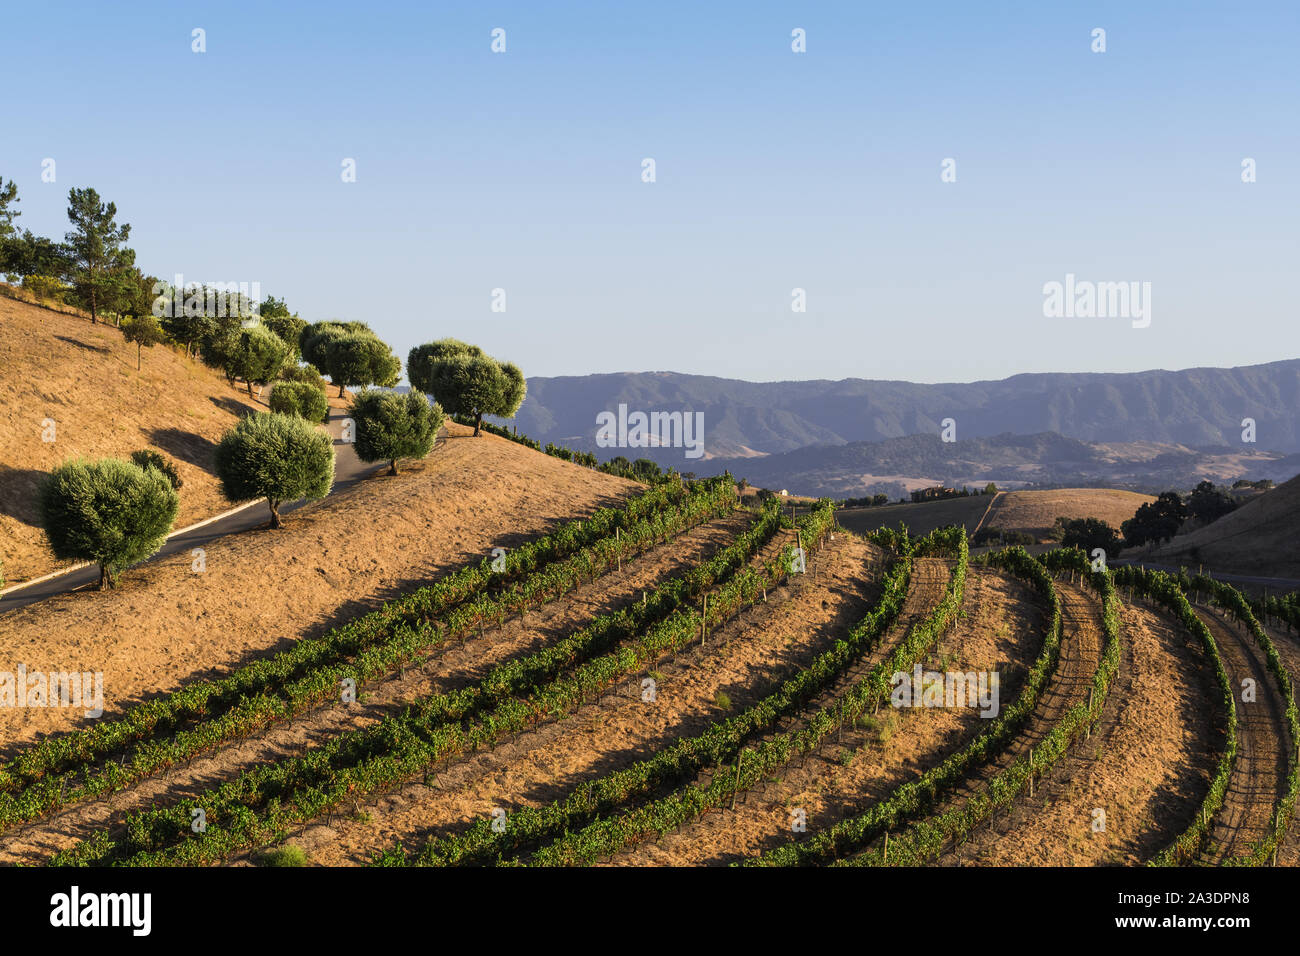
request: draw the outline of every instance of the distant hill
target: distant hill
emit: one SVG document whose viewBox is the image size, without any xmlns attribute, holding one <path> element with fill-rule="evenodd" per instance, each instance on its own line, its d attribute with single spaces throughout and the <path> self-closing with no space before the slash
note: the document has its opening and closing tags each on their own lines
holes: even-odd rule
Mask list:
<svg viewBox="0 0 1300 956">
<path fill-rule="evenodd" d="M 917 488 L 933 485 L 982 487 L 991 481 L 1003 489 L 1037 486 L 1068 487 L 1081 485 L 1110 486 L 1154 492 L 1170 488 L 1191 488 L 1204 477 L 1223 483 L 1244 476 L 1285 480 L 1300 470 L 1300 455 L 1286 457 L 1226 448 L 1196 450 L 1172 444 L 1085 442 L 1048 432 L 1028 435 L 1007 434 L 946 443 L 934 434 L 914 435 L 882 441 L 817 446 L 758 458 L 716 459 L 678 465 L 705 475 L 728 470 L 758 486 L 789 489 L 803 494 L 855 497 L 882 492 L 896 499 Z"/>
<path fill-rule="evenodd" d="M 1200 565 L 1220 572 L 1300 579 L 1300 474 L 1270 491 L 1253 497 L 1236 510 L 1213 522 L 1187 534 L 1178 536 L 1145 559 L 1158 563 Z"/>
<path fill-rule="evenodd" d="M 1256 420 L 1258 447 L 1286 454 L 1300 452 L 1300 423 L 1293 411 L 1300 407 L 1300 358 L 1253 366 L 1125 373 L 1051 373 L 1018 375 L 1003 380 L 953 384 L 930 384 L 858 379 L 760 383 L 668 372 L 623 373 L 528 379 L 528 394 L 516 420 L 520 430 L 537 439 L 597 450 L 594 443 L 596 415 L 626 402 L 630 410 L 703 411 L 708 457 L 734 457 L 785 452 L 808 446 L 882 440 L 917 434 L 938 435 L 944 418 L 956 419 L 958 439 L 1051 432 L 1081 441 L 1170 443 L 1193 447 L 1213 445 L 1241 448 L 1241 420 L 1248 417 Z"/>
</svg>

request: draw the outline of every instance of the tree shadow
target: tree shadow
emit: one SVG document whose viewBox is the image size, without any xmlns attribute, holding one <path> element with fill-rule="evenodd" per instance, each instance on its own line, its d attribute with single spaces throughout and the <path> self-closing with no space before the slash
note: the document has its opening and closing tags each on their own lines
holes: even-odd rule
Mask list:
<svg viewBox="0 0 1300 956">
<path fill-rule="evenodd" d="M 32 469 L 14 468 L 0 463 L 0 512 L 32 527 L 41 527 L 38 505 L 38 492 L 42 482 L 48 476 L 48 472 Z"/>
<path fill-rule="evenodd" d="M 55 338 L 66 343 L 87 351 L 103 354 L 111 354 L 113 350 L 109 347 L 92 345 L 70 337 L 56 334 Z"/>
<path fill-rule="evenodd" d="M 214 469 L 214 454 L 217 443 L 203 436 L 179 429 L 156 429 L 148 433 L 147 437 L 150 443 L 164 450 L 170 455 L 211 473 Z"/>
<path fill-rule="evenodd" d="M 226 396 L 212 396 L 208 399 L 220 409 L 241 418 L 258 409 L 248 403 L 257 401 L 253 399 L 239 400 Z"/>
</svg>

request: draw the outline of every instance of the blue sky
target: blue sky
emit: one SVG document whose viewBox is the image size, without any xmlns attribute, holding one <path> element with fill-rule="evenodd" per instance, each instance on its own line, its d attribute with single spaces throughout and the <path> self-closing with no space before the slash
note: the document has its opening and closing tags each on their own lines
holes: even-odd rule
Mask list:
<svg viewBox="0 0 1300 956">
<path fill-rule="evenodd" d="M 480 3 L 51 3 L 7 8 L 0 175 L 19 184 L 23 227 L 62 237 L 68 188 L 89 185 L 117 204 L 145 272 L 202 281 L 256 281 L 308 318 L 365 319 L 399 351 L 448 334 L 475 342 L 534 376 L 661 369 L 760 380 L 857 377 L 962 382 L 1034 371 L 1112 371 L 1255 363 L 1300 356 L 1293 274 L 1300 255 L 1299 4 L 1289 3 L 718 4 Z M 1042 285 L 1070 273 L 1083 280 L 1151 282 L 1152 325 L 1138 330 L 1123 318 L 1044 318 Z M 491 53 L 491 30 L 506 29 L 506 53 Z M 41 160 L 56 159 L 56 183 L 41 183 Z M 794 287 L 806 289 L 807 313 L 790 311 Z M 1241 183 L 1244 157 L 1256 160 L 1258 182 Z M 792 29 L 806 30 L 807 53 L 791 52 Z M 941 162 L 956 159 L 957 182 L 940 182 Z M 343 159 L 356 159 L 357 182 L 341 182 Z M 506 289 L 506 312 L 491 312 L 492 289 Z M 193 28 L 206 30 L 206 53 L 191 52 Z M 657 182 L 640 181 L 644 157 L 655 159 Z M 1106 29 L 1106 53 L 1090 51 L 1095 27 Z"/>
</svg>

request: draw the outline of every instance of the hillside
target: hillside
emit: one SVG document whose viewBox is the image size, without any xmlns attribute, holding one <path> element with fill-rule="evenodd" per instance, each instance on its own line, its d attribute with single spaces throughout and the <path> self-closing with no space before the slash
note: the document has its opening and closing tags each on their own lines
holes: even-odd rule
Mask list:
<svg viewBox="0 0 1300 956">
<path fill-rule="evenodd" d="M 0 552 L 7 584 L 38 577 L 59 565 L 47 548 L 34 503 L 39 482 L 55 467 L 71 457 L 127 457 L 133 450 L 151 448 L 173 459 L 183 482 L 176 527 L 183 527 L 232 507 L 220 493 L 211 466 L 211 452 L 222 433 L 250 409 L 266 407 L 250 400 L 242 389 L 229 386 L 221 374 L 162 345 L 144 351 L 141 371 L 136 371 L 136 351 L 114 327 L 0 297 L 0 368 L 28 371 L 4 376 L 0 383 Z M 54 442 L 43 441 L 44 420 L 54 421 Z"/>
<path fill-rule="evenodd" d="M 843 509 L 835 513 L 837 520 L 845 528 L 861 535 L 885 527 L 897 528 L 900 523 L 905 524 L 912 535 L 925 535 L 938 528 L 959 524 L 972 534 L 988 509 L 991 500 L 989 496 L 976 495 L 926 502 L 893 504 L 875 507 Z"/>
<path fill-rule="evenodd" d="M 1149 559 L 1154 562 L 1202 565 L 1219 572 L 1272 577 L 1300 578 L 1300 474 L 1270 491 L 1252 498 L 1236 510 L 1209 524 L 1176 539 L 1151 553 Z"/>
<path fill-rule="evenodd" d="M 1116 529 L 1133 515 L 1141 505 L 1154 500 L 1152 496 L 1114 489 L 1084 489 L 1013 491 L 998 496 L 990 509 L 985 526 L 1032 534 L 1043 539 L 1059 517 L 1073 519 L 1090 517 L 1100 519 Z"/>
<path fill-rule="evenodd" d="M 1122 521 L 1130 518 L 1141 504 L 1153 499 L 1149 496 L 1112 489 L 1072 488 L 1055 490 L 1004 492 L 991 499 L 987 496 L 975 495 L 936 501 L 895 504 L 875 507 L 843 509 L 836 513 L 839 522 L 850 530 L 860 533 L 887 526 L 896 527 L 902 521 L 912 534 L 923 534 L 950 524 L 962 524 L 970 534 L 978 527 L 989 527 L 1032 534 L 1043 541 L 1058 517 L 1075 518 L 1096 517 L 1117 528 Z"/>
<path fill-rule="evenodd" d="M 1300 450 L 1300 426 L 1291 411 L 1300 405 L 1300 358 L 1253 366 L 1125 373 L 1052 373 L 1019 375 L 997 381 L 933 384 L 858 379 L 759 383 L 669 372 L 638 372 L 528 379 L 528 395 L 516 419 L 521 430 L 542 441 L 593 444 L 596 414 L 626 402 L 629 409 L 702 411 L 705 416 L 707 454 L 718 458 L 789 451 L 811 445 L 880 440 L 918 433 L 938 434 L 943 418 L 956 418 L 959 438 L 1051 432 L 1086 441 L 1150 441 L 1194 446 L 1223 445 L 1240 447 L 1241 420 L 1248 415 L 1257 420 L 1259 447 L 1290 454 Z"/>
<path fill-rule="evenodd" d="M 76 668 L 105 673 L 105 710 L 111 712 L 195 678 L 206 677 L 320 631 L 398 593 L 410 591 L 500 547 L 511 548 L 569 518 L 585 515 L 599 506 L 614 505 L 641 485 L 555 459 L 494 436 L 468 437 L 470 430 L 454 424 L 427 460 L 407 465 L 396 479 L 381 475 L 292 513 L 281 531 L 258 530 L 224 537 L 206 545 L 207 574 L 192 574 L 188 552 L 161 558 L 126 573 L 118 590 L 81 592 L 53 598 L 0 616 L 0 661 L 24 662 L 30 670 Z M 79 719 L 67 709 L 0 709 L 0 740 L 16 743 L 42 732 L 75 726 Z"/>
</svg>

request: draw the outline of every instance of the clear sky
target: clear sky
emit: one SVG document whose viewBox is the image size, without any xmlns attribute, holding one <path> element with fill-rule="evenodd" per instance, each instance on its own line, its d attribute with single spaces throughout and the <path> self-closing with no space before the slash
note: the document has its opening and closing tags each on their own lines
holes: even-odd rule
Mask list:
<svg viewBox="0 0 1300 956">
<path fill-rule="evenodd" d="M 200 281 L 256 281 L 308 318 L 365 319 L 398 350 L 448 334 L 475 342 L 536 376 L 661 369 L 759 380 L 858 377 L 960 382 L 1032 371 L 1108 371 L 1248 364 L 1300 356 L 1295 274 L 1300 250 L 1300 3 L 1286 2 L 788 3 L 479 3 L 49 2 L 6 5 L 0 175 L 19 184 L 23 227 L 62 237 L 68 188 L 89 185 L 117 204 L 145 272 Z M 1151 282 L 1151 325 L 1138 330 L 1125 318 L 1044 318 L 1043 285 L 1070 273 L 1081 280 Z M 793 288 L 806 289 L 807 312 L 791 312 Z M 1257 183 L 1242 183 L 1242 159 L 1256 160 Z M 56 160 L 56 182 L 41 182 L 42 159 Z M 506 30 L 506 52 L 491 52 L 493 28 Z M 956 160 L 957 182 L 940 181 L 944 159 Z M 206 30 L 206 53 L 192 53 L 193 29 Z M 806 53 L 791 51 L 793 29 L 806 30 Z M 656 160 L 656 182 L 642 182 L 642 159 Z M 506 290 L 506 312 L 490 310 L 494 288 Z M 341 181 L 344 158 L 356 160 L 356 182 Z M 1106 30 L 1106 52 L 1091 52 L 1096 27 Z"/>
</svg>

